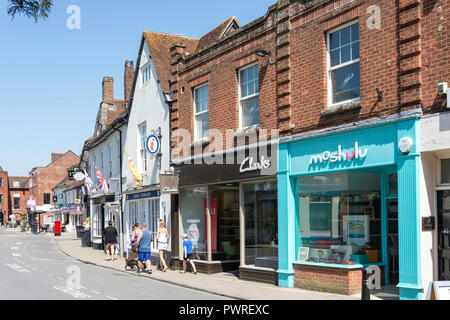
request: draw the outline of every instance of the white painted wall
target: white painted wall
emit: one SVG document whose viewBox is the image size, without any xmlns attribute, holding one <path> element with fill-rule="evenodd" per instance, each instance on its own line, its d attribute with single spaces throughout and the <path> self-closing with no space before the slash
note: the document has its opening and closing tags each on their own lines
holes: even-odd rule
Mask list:
<svg viewBox="0 0 450 320">
<path fill-rule="evenodd" d="M 421 152 L 426 152 L 446 149 L 450 149 L 450 112 L 445 112 L 436 114 L 425 116 L 420 120 L 421 132 Z"/>
<path fill-rule="evenodd" d="M 137 188 L 129 166 L 127 155 L 124 153 L 123 168 L 123 176 L 126 177 L 123 186 L 123 192 L 141 192 L 144 190 L 159 189 L 159 174 L 169 170 L 170 166 L 170 114 L 168 104 L 161 86 L 158 82 L 157 73 L 146 42 L 145 42 L 141 53 L 141 57 L 135 90 L 132 94 L 134 98 L 129 117 L 126 139 L 124 144 L 133 161 L 143 178 L 143 182 L 141 188 Z M 151 133 L 151 131 L 161 128 L 161 148 L 162 156 L 160 169 L 156 158 L 152 158 L 147 153 L 147 171 L 142 170 L 141 156 L 140 154 L 141 144 L 138 126 L 144 122 L 146 123 L 147 131 L 147 138 Z M 160 198 L 160 218 L 166 220 L 167 224 L 167 229 L 171 232 L 170 209 L 171 195 L 162 195 Z M 126 230 L 130 232 L 132 228 L 128 225 L 129 217 L 129 201 L 124 201 L 124 221 Z M 147 83 L 143 84 L 142 79 L 144 67 L 151 65 L 150 79 Z M 144 212 L 140 212 L 140 216 L 144 218 L 148 225 L 148 207 Z M 142 202 L 140 201 L 139 211 L 144 210 L 148 199 Z M 165 208 L 161 205 L 165 202 Z M 124 237 L 128 240 L 128 234 Z"/>
</svg>

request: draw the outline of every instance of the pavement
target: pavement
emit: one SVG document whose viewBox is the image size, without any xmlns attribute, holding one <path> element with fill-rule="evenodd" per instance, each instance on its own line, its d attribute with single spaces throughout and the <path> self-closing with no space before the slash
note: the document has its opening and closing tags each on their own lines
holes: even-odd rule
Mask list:
<svg viewBox="0 0 450 320">
<path fill-rule="evenodd" d="M 206 293 L 214 294 L 221 297 L 242 300 L 360 300 L 360 295 L 348 296 L 330 293 L 311 291 L 294 288 L 283 288 L 268 284 L 256 282 L 240 280 L 232 274 L 228 273 L 223 273 L 211 275 L 198 273 L 195 275 L 189 272 L 182 274 L 177 271 L 169 270 L 163 273 L 154 266 L 152 275 L 144 274 L 137 274 L 136 271 L 125 271 L 125 260 L 117 257 L 115 261 L 106 261 L 106 256 L 102 250 L 95 250 L 91 248 L 85 248 L 81 247 L 81 240 L 76 238 L 76 234 L 64 233 L 59 237 L 55 237 L 50 233 L 45 235 L 54 238 L 55 243 L 63 253 L 83 263 L 102 267 L 129 274 L 132 274 L 138 277 L 145 277 L 152 280 L 174 285 Z M 373 295 L 371 300 L 382 300 Z"/>
</svg>

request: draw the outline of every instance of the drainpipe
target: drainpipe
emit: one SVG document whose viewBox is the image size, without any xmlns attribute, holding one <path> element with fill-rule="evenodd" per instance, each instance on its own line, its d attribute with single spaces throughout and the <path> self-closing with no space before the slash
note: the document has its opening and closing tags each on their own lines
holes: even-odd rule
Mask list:
<svg viewBox="0 0 450 320">
<path fill-rule="evenodd" d="M 122 211 L 123 203 L 123 197 L 122 176 L 122 164 L 123 160 L 122 145 L 122 131 L 118 129 L 113 126 L 112 128 L 116 131 L 119 132 L 119 139 L 120 147 L 119 151 L 120 163 L 119 167 L 120 173 L 119 183 L 120 187 L 120 196 L 119 194 L 120 204 L 119 220 L 120 226 L 119 234 L 120 252 L 120 257 L 123 258 L 124 256 L 124 236 L 123 215 L 123 209 Z"/>
</svg>

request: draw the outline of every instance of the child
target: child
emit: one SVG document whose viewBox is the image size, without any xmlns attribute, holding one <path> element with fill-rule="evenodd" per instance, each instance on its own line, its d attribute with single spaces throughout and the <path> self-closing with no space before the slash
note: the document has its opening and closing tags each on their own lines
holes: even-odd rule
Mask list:
<svg viewBox="0 0 450 320">
<path fill-rule="evenodd" d="M 196 268 L 194 263 L 193 260 L 193 245 L 191 241 L 188 238 L 187 234 L 183 234 L 182 239 L 183 237 L 183 271 L 180 270 L 180 273 L 185 273 L 186 271 L 186 261 L 189 260 L 192 267 L 194 271 L 195 272 L 192 273 L 197 274 Z"/>
</svg>

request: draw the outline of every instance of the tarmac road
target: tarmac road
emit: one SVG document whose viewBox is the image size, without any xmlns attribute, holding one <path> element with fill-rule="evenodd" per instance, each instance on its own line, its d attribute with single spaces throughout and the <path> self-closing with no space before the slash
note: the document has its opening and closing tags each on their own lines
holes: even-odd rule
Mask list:
<svg viewBox="0 0 450 320">
<path fill-rule="evenodd" d="M 63 254 L 56 246 L 53 239 L 44 235 L 31 235 L 18 232 L 13 232 L 0 228 L 0 300 L 137 300 L 224 300 L 224 297 L 197 291 L 164 283 L 157 281 L 96 266 L 84 264 Z"/>
</svg>

